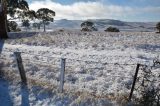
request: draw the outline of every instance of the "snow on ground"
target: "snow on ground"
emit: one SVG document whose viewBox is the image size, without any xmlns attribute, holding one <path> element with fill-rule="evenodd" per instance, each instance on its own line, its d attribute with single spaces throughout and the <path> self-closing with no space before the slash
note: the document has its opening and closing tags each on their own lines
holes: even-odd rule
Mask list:
<svg viewBox="0 0 160 106">
<path fill-rule="evenodd" d="M 0 105 L 3 106 L 68 106 L 66 105 L 74 106 L 78 106 L 78 105 L 82 106 L 86 106 L 90 105 L 93 106 L 97 105 L 102 106 L 106 106 L 104 105 L 110 106 L 115 105 L 109 101 L 108 100 L 103 98 L 95 99 L 92 97 L 87 96 L 89 97 L 88 98 L 84 97 L 80 97 L 76 95 L 73 95 L 68 93 L 62 94 L 58 93 L 55 91 L 47 89 L 45 89 L 42 87 L 34 85 L 30 86 L 26 86 L 17 81 L 14 80 L 14 83 L 13 81 L 9 81 L 3 78 L 0 78 Z"/>
<path fill-rule="evenodd" d="M 26 34 L 22 33 L 10 33 L 10 39 L 5 41 L 1 55 L 2 60 L 4 61 L 3 68 L 8 70 L 18 75 L 17 66 L 14 57 L 13 52 L 18 51 L 22 52 L 22 56 L 23 62 L 28 79 L 37 80 L 44 86 L 51 85 L 58 87 L 59 85 L 60 63 L 61 58 L 66 58 L 65 86 L 64 86 L 65 92 L 73 92 L 71 94 L 78 92 L 85 92 L 89 94 L 94 95 L 105 100 L 113 100 L 117 102 L 129 95 L 130 90 L 137 63 L 149 65 L 153 65 L 153 59 L 158 58 L 159 60 L 160 50 L 160 35 L 153 32 L 124 32 L 116 33 L 94 32 L 88 32 L 72 31 L 66 30 L 68 31 L 57 31 L 46 33 L 30 33 Z M 58 100 L 53 97 L 58 95 L 54 92 L 51 98 L 47 93 L 45 100 L 31 100 L 32 97 L 36 97 L 31 90 L 35 89 L 31 86 L 29 94 L 29 101 L 30 105 L 36 105 L 40 105 L 39 102 L 43 105 L 49 105 L 54 104 L 57 106 L 58 101 L 63 102 L 64 105 L 74 104 L 73 102 L 78 101 L 82 101 L 78 99 L 69 98 L 70 93 L 65 96 L 66 97 L 65 102 L 60 97 Z M 98 99 L 93 102 L 103 105 L 107 105 L 108 102 L 102 103 L 105 102 Z M 158 75 L 160 74 L 159 67 L 152 70 Z M 10 86 L 7 82 L 2 80 L 6 86 Z M 91 103 L 84 99 L 83 103 L 88 103 L 91 105 Z M 11 86 L 15 86 L 18 84 L 11 84 Z M 39 91 L 46 91 L 43 89 L 39 89 Z M 32 104 L 32 101 L 37 102 L 34 104 Z M 7 57 L 7 61 L 3 60 Z M 11 92 L 15 91 L 11 88 Z M 21 102 L 15 102 L 16 100 L 14 102 L 19 104 Z M 2 91 L 5 88 L 1 87 Z M 17 94 L 11 94 L 13 96 Z M 113 101 L 112 105 L 115 105 Z M 92 104 L 94 106 L 96 104 Z"/>
</svg>

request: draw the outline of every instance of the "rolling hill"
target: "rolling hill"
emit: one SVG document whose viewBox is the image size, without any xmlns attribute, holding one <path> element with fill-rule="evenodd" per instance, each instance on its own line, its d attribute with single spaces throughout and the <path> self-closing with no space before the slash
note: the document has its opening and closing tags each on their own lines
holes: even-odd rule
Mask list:
<svg viewBox="0 0 160 106">
<path fill-rule="evenodd" d="M 156 22 L 127 22 L 118 20 L 108 19 L 91 19 L 89 20 L 95 23 L 95 27 L 99 29 L 99 30 L 103 30 L 110 26 L 116 27 L 120 29 L 122 31 L 147 31 L 145 32 L 155 31 L 155 28 Z M 62 19 L 60 20 L 55 20 L 55 22 L 50 24 L 49 28 L 50 27 L 51 28 L 58 29 L 62 28 L 69 29 L 80 29 L 80 24 L 84 21 L 82 20 L 72 20 Z"/>
</svg>

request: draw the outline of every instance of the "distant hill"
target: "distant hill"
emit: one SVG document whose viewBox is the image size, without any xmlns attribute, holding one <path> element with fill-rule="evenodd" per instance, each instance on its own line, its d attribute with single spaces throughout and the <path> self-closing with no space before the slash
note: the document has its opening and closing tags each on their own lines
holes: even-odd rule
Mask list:
<svg viewBox="0 0 160 106">
<path fill-rule="evenodd" d="M 110 26 L 113 26 L 118 28 L 122 31 L 155 31 L 156 22 L 126 22 L 118 20 L 108 19 L 90 19 L 90 21 L 94 22 L 96 27 L 100 30 L 103 30 Z M 84 20 L 71 20 L 64 19 L 60 20 L 55 20 L 55 23 L 54 21 L 51 25 L 50 23 L 50 28 L 59 29 L 59 28 L 72 29 L 78 29 L 82 28 L 80 26 L 83 21 Z"/>
</svg>

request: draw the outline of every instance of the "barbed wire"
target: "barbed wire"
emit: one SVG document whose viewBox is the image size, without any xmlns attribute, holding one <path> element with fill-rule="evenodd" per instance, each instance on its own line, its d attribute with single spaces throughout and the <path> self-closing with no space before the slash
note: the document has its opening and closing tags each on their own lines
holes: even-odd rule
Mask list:
<svg viewBox="0 0 160 106">
<path fill-rule="evenodd" d="M 117 62 L 111 63 L 112 62 L 108 63 L 110 62 L 106 62 L 91 60 L 85 60 L 73 58 L 61 56 L 46 56 L 38 54 L 30 53 L 23 52 L 21 51 L 20 53 L 28 55 L 37 56 L 48 58 L 55 58 L 59 59 L 64 58 L 68 60 L 73 60 L 87 63 L 87 64 L 91 63 L 92 64 L 96 63 L 96 64 L 111 65 L 121 65 L 130 66 L 134 66 L 138 64 L 136 63 L 129 63 L 131 64 L 125 63 L 121 63 Z M 6 51 L 6 50 L 3 52 L 7 52 L 11 54 L 15 51 Z M 153 59 L 153 67 L 155 65 L 155 61 Z M 143 66 L 147 66 L 149 65 L 141 64 Z M 158 63 L 156 60 L 156 63 L 160 64 L 159 60 Z M 147 61 L 140 61 L 143 62 L 149 62 Z"/>
<path fill-rule="evenodd" d="M 106 65 L 122 65 L 129 66 L 133 66 L 137 65 L 137 63 L 133 63 L 127 64 L 129 63 L 125 63 L 113 62 L 115 63 L 108 62 L 104 62 L 92 60 L 85 60 L 73 58 L 61 56 L 46 56 L 38 54 L 31 53 L 21 52 L 20 53 L 28 55 L 37 56 L 48 58 L 55 58 L 59 59 L 63 58 L 68 60 L 72 60 L 84 62 L 88 64 L 89 64 L 90 61 L 92 65 L 94 63 Z M 6 51 L 6 50 L 3 52 L 9 52 L 7 53 L 13 54 L 14 51 Z M 149 62 L 147 61 L 140 61 L 143 62 Z"/>
<path fill-rule="evenodd" d="M 53 65 L 48 64 L 48 62 L 47 62 L 42 61 L 44 62 L 40 61 L 34 62 L 29 60 L 31 59 L 26 59 L 24 58 L 22 59 L 31 63 L 43 66 L 45 66 L 43 65 L 48 66 L 53 68 L 57 67 L 55 68 L 61 68 L 59 67 L 58 66 L 58 65 L 51 64 Z M 125 76 L 115 75 L 108 75 L 110 74 L 104 76 L 116 77 L 121 78 L 128 78 L 132 79 L 133 77 L 133 75 L 129 77 Z M 108 64 L 121 65 L 122 65 L 122 64 L 116 63 L 106 63 Z M 140 64 L 141 67 L 147 67 L 147 65 Z M 137 65 L 135 64 L 123 64 L 124 65 Z M 70 67 L 76 67 L 74 65 L 70 65 Z M 125 73 L 125 71 L 121 71 L 121 72 Z M 47 63 L 45 64 L 40 64 L 42 63 Z M 6 59 L 4 56 L 3 59 Z M 1 59 L 1 58 L 0 57 L 0 59 Z M 34 59 L 34 61 L 35 61 L 35 60 Z M 40 62 L 40 63 L 39 64 L 39 62 Z M 60 65 L 59 64 L 59 66 L 60 66 Z M 68 67 L 68 66 L 67 65 L 67 67 Z M 90 68 L 91 68 L 91 67 L 90 66 Z M 87 67 L 87 69 L 88 69 L 88 68 Z"/>
<path fill-rule="evenodd" d="M 134 77 L 132 76 L 129 77 L 117 75 L 106 75 L 104 76 L 109 76 L 122 78 L 128 78 L 132 79 Z"/>
<path fill-rule="evenodd" d="M 46 66 L 44 67 L 48 66 L 52 68 L 60 68 L 60 66 L 56 65 L 42 64 L 35 62 L 30 62 L 29 59 L 22 59 L 24 60 L 31 63 L 41 66 Z M 123 78 L 121 77 L 126 78 L 133 78 L 133 76 L 128 77 L 124 76 L 116 75 L 111 75 L 108 74 L 104 76 L 109 76 Z M 75 67 L 73 65 L 69 65 L 66 67 Z M 120 72 L 124 72 L 126 71 L 122 71 Z M 91 68 L 86 68 L 89 69 Z"/>
<path fill-rule="evenodd" d="M 48 64 L 48 62 L 42 62 L 33 60 L 35 61 L 33 62 L 34 61 L 30 61 L 30 59 L 23 59 L 24 64 L 26 61 L 28 65 L 30 63 L 44 67 L 58 68 L 60 68 L 60 63 L 58 64 L 50 64 L 52 63 Z M 70 68 L 74 68 L 78 66 L 81 66 L 79 65 L 65 65 L 66 69 L 67 67 Z M 96 67 L 86 67 L 88 68 L 84 67 L 84 69 L 95 69 L 98 67 L 94 66 Z M 104 70 L 104 67 L 100 67 L 99 69 Z M 119 72 L 124 72 L 124 73 L 127 71 L 121 71 Z M 7 58 L 2 58 L 5 59 Z M 11 62 L 13 62 L 12 60 Z M 0 57 L 0 59 L 1 59 L 1 58 Z"/>
<path fill-rule="evenodd" d="M 31 61 L 28 59 L 22 59 L 24 60 L 28 62 L 28 63 L 32 63 L 40 66 L 48 66 L 54 68 L 60 68 L 60 65 L 53 64 L 51 65 L 46 62 L 42 62 L 46 64 L 42 64 L 39 62 L 40 63 Z"/>
</svg>

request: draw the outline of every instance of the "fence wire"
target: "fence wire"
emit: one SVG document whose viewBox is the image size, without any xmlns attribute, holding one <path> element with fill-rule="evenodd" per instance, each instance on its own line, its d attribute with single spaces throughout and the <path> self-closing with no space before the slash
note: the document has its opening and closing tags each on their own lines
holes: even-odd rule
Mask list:
<svg viewBox="0 0 160 106">
<path fill-rule="evenodd" d="M 54 58 L 61 60 L 59 59 L 64 58 L 68 60 L 66 61 L 72 60 L 80 62 L 85 62 L 86 64 L 90 63 L 93 64 L 97 64 L 112 65 L 119 65 L 130 66 L 134 66 L 138 64 L 136 63 L 126 63 L 112 62 L 114 63 L 110 62 L 107 62 L 97 61 L 89 59 L 86 60 L 82 59 L 84 60 L 80 59 L 72 58 L 64 56 L 47 56 L 38 54 L 30 53 L 29 53 L 18 51 L 19 52 L 23 55 L 35 56 L 44 57 L 47 59 L 47 58 L 54 59 L 56 59 Z M 16 51 L 5 51 L 7 50 L 3 51 L 4 52 L 6 52 L 10 54 L 12 54 Z M 143 62 L 149 62 L 147 61 L 140 61 Z"/>
</svg>

